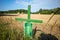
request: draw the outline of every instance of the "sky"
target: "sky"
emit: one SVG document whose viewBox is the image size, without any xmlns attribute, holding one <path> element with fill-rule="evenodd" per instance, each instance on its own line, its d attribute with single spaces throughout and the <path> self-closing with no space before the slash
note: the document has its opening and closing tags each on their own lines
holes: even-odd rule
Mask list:
<svg viewBox="0 0 60 40">
<path fill-rule="evenodd" d="M 28 5 L 31 5 L 31 12 L 35 12 L 42 8 L 43 9 L 50 9 L 60 7 L 60 0 L 0 0 L 0 11 L 2 11 L 12 10 L 21 9 L 26 9 L 27 10 L 28 9 Z"/>
</svg>

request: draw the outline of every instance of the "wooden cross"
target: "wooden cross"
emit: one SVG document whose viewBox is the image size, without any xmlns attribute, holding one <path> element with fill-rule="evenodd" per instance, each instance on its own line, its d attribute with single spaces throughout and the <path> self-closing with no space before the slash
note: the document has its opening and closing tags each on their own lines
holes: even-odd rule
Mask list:
<svg viewBox="0 0 60 40">
<path fill-rule="evenodd" d="M 14 18 L 18 21 L 26 21 L 24 24 L 24 36 L 26 37 L 27 36 L 32 38 L 32 23 L 30 22 L 42 23 L 44 21 L 40 20 L 36 20 L 30 19 L 30 15 L 31 9 L 31 5 L 28 5 L 28 19 L 20 18 Z"/>
</svg>

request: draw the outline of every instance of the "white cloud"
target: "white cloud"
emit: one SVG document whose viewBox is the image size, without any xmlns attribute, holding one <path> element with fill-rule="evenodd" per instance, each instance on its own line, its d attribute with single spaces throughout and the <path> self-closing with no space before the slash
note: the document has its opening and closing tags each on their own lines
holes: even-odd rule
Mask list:
<svg viewBox="0 0 60 40">
<path fill-rule="evenodd" d="M 25 10 L 26 8 L 27 10 L 28 5 L 31 5 L 31 11 L 33 12 L 37 11 L 41 8 L 46 9 L 44 8 L 49 8 L 49 7 L 52 3 L 51 4 L 52 0 L 30 0 L 30 2 L 25 1 L 21 0 L 16 0 L 16 3 L 20 5 L 23 5 Z"/>
<path fill-rule="evenodd" d="M 16 0 L 16 4 L 19 4 L 19 2 L 20 1 Z"/>
<path fill-rule="evenodd" d="M 31 4 L 31 11 L 34 12 L 39 9 L 39 2 L 38 4 L 39 0 L 37 1 L 38 0 L 33 0 L 29 2 L 22 1 L 18 4 L 23 4 L 21 5 L 25 6 L 26 10 L 29 4 L 30 6 Z"/>
<path fill-rule="evenodd" d="M 16 2 L 17 4 L 25 6 L 26 9 L 28 6 L 29 5 L 31 5 L 31 11 L 35 12 L 35 11 L 40 9 L 40 7 L 45 5 L 45 3 L 41 3 L 46 1 L 47 0 L 41 1 L 43 0 L 32 0 L 29 2 L 28 2 L 21 0 L 16 0 Z"/>
</svg>

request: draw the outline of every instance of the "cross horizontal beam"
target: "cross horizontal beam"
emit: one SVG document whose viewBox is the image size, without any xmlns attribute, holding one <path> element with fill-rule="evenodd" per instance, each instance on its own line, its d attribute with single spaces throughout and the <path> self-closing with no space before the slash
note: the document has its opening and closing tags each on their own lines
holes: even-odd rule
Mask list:
<svg viewBox="0 0 60 40">
<path fill-rule="evenodd" d="M 30 19 L 30 20 L 22 18 L 15 18 L 15 20 L 20 21 L 25 21 L 34 22 L 39 23 L 43 23 L 43 21 L 42 20 L 38 20 Z"/>
</svg>

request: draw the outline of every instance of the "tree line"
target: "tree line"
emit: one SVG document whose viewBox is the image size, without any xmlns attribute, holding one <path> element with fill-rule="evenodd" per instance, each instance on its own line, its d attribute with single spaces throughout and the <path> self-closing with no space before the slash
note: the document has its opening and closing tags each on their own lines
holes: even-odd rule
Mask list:
<svg viewBox="0 0 60 40">
<path fill-rule="evenodd" d="M 58 7 L 59 8 L 49 9 L 40 9 L 39 11 L 35 12 L 32 13 L 35 14 L 40 14 L 38 13 L 43 14 L 52 14 L 52 13 L 56 14 L 60 14 L 60 8 Z"/>
<path fill-rule="evenodd" d="M 43 14 L 52 14 L 50 13 L 60 14 L 60 7 L 56 7 L 58 8 L 50 9 L 40 9 L 39 11 L 35 12 L 30 12 L 33 14 L 40 14 L 38 13 Z M 16 10 L 12 10 L 4 11 L 0 11 L 0 14 L 11 14 L 9 13 L 14 14 L 18 12 L 20 13 L 24 12 L 22 13 L 27 14 L 28 10 L 22 9 L 18 9 Z"/>
</svg>

